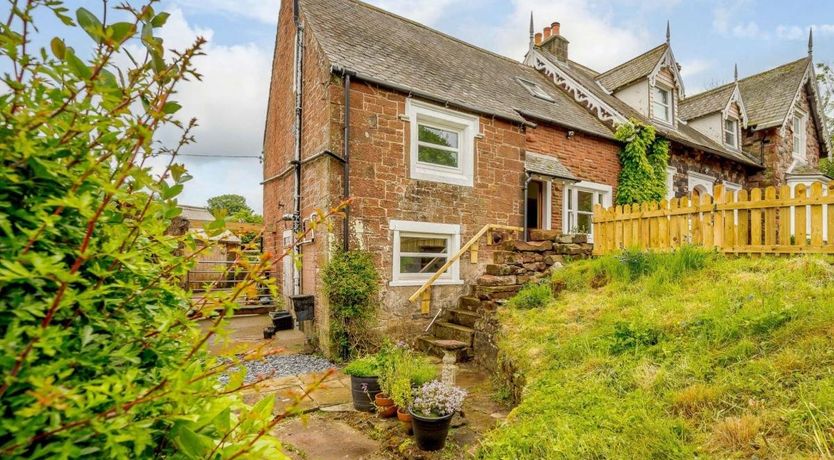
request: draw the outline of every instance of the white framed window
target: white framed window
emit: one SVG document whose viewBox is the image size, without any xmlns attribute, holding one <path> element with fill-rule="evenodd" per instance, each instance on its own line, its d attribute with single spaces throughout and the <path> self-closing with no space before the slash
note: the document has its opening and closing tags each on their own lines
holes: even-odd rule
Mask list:
<svg viewBox="0 0 834 460">
<path fill-rule="evenodd" d="M 716 180 L 714 177 L 694 172 L 688 172 L 688 188 L 691 193 L 696 192 L 700 195 L 703 194 L 712 195 L 714 186 Z"/>
<path fill-rule="evenodd" d="M 553 98 L 547 93 L 537 84 L 527 80 L 519 78 L 517 78 L 517 81 L 534 96 L 541 99 L 551 102 L 555 102 Z"/>
<path fill-rule="evenodd" d="M 793 118 L 792 130 L 793 132 L 793 158 L 803 161 L 806 161 L 806 122 L 807 118 L 804 113 L 797 111 Z"/>
<path fill-rule="evenodd" d="M 734 148 L 738 148 L 738 120 L 732 118 L 728 118 L 724 120 L 724 143 L 728 146 Z"/>
<path fill-rule="evenodd" d="M 392 220 L 389 227 L 393 232 L 393 272 L 389 286 L 419 286 L 438 271 L 460 248 L 460 225 Z M 435 284 L 461 284 L 459 269 L 459 262 L 455 261 L 450 268 L 439 277 Z"/>
<path fill-rule="evenodd" d="M 583 181 L 565 186 L 563 201 L 563 232 L 567 234 L 587 234 L 589 242 L 593 242 L 594 231 L 593 226 L 593 216 L 594 206 L 598 204 L 607 207 L 611 206 L 612 200 L 612 187 L 604 184 Z"/>
<path fill-rule="evenodd" d="M 670 123 L 672 122 L 672 94 L 669 89 L 656 85 L 652 87 L 652 112 L 654 118 L 663 122 Z"/>
<path fill-rule="evenodd" d="M 478 117 L 436 106 L 409 98 L 406 105 L 406 110 L 410 125 L 410 178 L 415 179 L 465 186 L 474 186 L 475 138 L 479 131 L 479 121 Z"/>
<path fill-rule="evenodd" d="M 667 181 L 666 185 L 667 187 L 667 200 L 670 200 L 676 197 L 676 194 L 674 186 L 674 177 L 677 173 L 677 168 L 670 166 L 667 169 Z"/>
</svg>

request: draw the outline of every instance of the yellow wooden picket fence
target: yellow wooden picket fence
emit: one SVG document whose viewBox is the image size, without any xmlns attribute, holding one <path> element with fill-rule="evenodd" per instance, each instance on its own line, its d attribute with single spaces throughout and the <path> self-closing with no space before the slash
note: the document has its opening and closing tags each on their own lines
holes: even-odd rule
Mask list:
<svg viewBox="0 0 834 460">
<path fill-rule="evenodd" d="M 661 251 L 668 250 L 687 244 L 711 248 L 727 253 L 758 254 L 834 253 L 834 185 L 815 182 L 809 187 L 799 184 L 793 189 L 787 186 L 729 192 L 721 185 L 715 186 L 713 196 L 705 194 L 665 200 L 658 203 L 647 203 L 606 208 L 597 205 L 594 214 L 594 255 L 603 255 L 627 248 L 636 248 Z"/>
</svg>

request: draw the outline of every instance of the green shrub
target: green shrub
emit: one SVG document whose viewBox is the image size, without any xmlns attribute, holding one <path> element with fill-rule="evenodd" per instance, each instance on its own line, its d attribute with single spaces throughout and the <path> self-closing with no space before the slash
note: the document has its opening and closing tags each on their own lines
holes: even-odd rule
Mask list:
<svg viewBox="0 0 834 460">
<path fill-rule="evenodd" d="M 535 283 L 524 286 L 515 296 L 511 298 L 507 304 L 509 308 L 527 309 L 540 308 L 545 306 L 553 300 L 552 290 L 548 284 L 542 283 Z"/>
<path fill-rule="evenodd" d="M 830 158 L 821 158 L 819 161 L 819 169 L 822 173 L 831 178 L 834 178 L 834 159 Z"/>
<path fill-rule="evenodd" d="M 232 374 L 224 385 L 216 378 L 241 362 L 233 355 L 222 361 L 208 352 L 206 344 L 225 329 L 241 292 L 208 292 L 199 302 L 180 286 L 194 262 L 182 252 L 191 253 L 203 242 L 210 253 L 212 245 L 191 234 L 180 236 L 165 233 L 180 210 L 177 199 L 190 177 L 175 157 L 181 147 L 191 142 L 193 125 L 177 119 L 179 82 L 200 80 L 193 63 L 205 41 L 199 37 L 189 49 L 171 52 L 158 35 L 169 14 L 155 11 L 147 2 L 103 3 L 107 21 L 80 7 L 71 18 L 60 0 L 7 3 L 0 35 L 0 66 L 3 70 L 0 94 L 0 335 L 0 452 L 1 458 L 283 458 L 278 441 L 269 434 L 280 417 L 273 417 L 274 397 L 264 397 L 252 408 L 238 394 L 244 385 L 245 370 Z M 263 270 L 278 261 L 267 255 L 247 267 L 250 273 L 239 289 L 266 282 Z M 159 131 L 181 136 L 178 145 L 161 145 Z M 222 219 L 206 225 L 206 232 L 213 237 L 223 229 Z M 60 37 L 42 36 L 46 25 L 59 29 Z M 74 40 L 78 53 L 63 40 Z M 213 320 L 199 323 L 220 309 Z"/>
<path fill-rule="evenodd" d="M 400 407 L 405 408 L 409 407 L 413 398 L 413 389 L 437 378 L 437 368 L 424 356 L 416 353 L 407 347 L 386 343 L 380 352 L 381 368 L 379 383 L 382 390 Z"/>
<path fill-rule="evenodd" d="M 360 377 L 378 377 L 380 374 L 380 364 L 376 356 L 372 355 L 368 355 L 351 361 L 344 369 L 344 373 L 351 376 Z"/>
<path fill-rule="evenodd" d="M 323 277 L 324 289 L 330 303 L 330 328 L 331 354 L 336 358 L 347 360 L 373 347 L 369 335 L 375 315 L 380 283 L 380 278 L 374 264 L 372 255 L 364 251 L 337 251 L 325 268 Z"/>
<path fill-rule="evenodd" d="M 635 119 L 631 119 L 628 123 L 620 124 L 614 136 L 624 144 L 619 155 L 621 170 L 617 187 L 616 204 L 621 205 L 649 202 L 658 202 L 664 199 L 666 195 L 666 183 L 669 154 L 669 140 L 657 137 L 655 128 L 642 123 Z"/>
</svg>

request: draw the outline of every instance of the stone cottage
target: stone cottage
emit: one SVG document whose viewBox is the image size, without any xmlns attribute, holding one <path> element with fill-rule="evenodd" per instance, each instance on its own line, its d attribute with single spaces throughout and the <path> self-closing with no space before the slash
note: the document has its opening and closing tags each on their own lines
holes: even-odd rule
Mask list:
<svg viewBox="0 0 834 460">
<path fill-rule="evenodd" d="M 593 242 L 592 205 L 612 203 L 617 188 L 620 143 L 613 137 L 616 126 L 633 118 L 652 125 L 671 145 L 668 185 L 669 196 L 711 192 L 714 183 L 730 188 L 799 182 L 817 179 L 817 159 L 831 152 L 821 114 L 809 43 L 808 56 L 763 73 L 743 78 L 698 95 L 687 96 L 668 30 L 659 46 L 602 73 L 575 62 L 557 21 L 536 34 L 531 17 L 529 50 L 521 62 L 501 56 L 357 0 L 283 0 L 280 10 L 264 140 L 264 180 L 265 248 L 279 254 L 290 247 L 300 255 L 300 270 L 288 259 L 275 268 L 287 294 L 315 294 L 318 331 L 327 331 L 328 304 L 321 294 L 320 270 L 339 245 L 373 251 L 384 282 L 382 325 L 393 333 L 418 335 L 441 307 L 452 307 L 471 282 L 484 273 L 484 265 L 457 261 L 432 285 L 432 310 L 427 315 L 407 299 L 487 223 L 582 235 Z M 336 232 L 314 232 L 299 242 L 293 237 L 318 209 L 330 209 L 348 197 L 354 198 Z"/>
</svg>

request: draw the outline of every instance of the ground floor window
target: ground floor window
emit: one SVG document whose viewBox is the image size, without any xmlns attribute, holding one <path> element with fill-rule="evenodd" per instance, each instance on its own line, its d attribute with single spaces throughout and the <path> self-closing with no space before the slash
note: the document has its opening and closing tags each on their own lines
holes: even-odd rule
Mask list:
<svg viewBox="0 0 834 460">
<path fill-rule="evenodd" d="M 447 263 L 452 256 L 457 253 L 460 247 L 460 225 L 392 220 L 390 227 L 393 233 L 393 271 L 390 286 L 410 286 L 421 285 Z M 434 284 L 460 284 L 459 265 L 457 260 Z"/>
<path fill-rule="evenodd" d="M 565 186 L 563 201 L 563 232 L 571 234 L 587 234 L 591 243 L 593 240 L 593 218 L 594 206 L 598 204 L 607 207 L 611 206 L 612 187 L 608 185 L 584 181 Z"/>
</svg>

